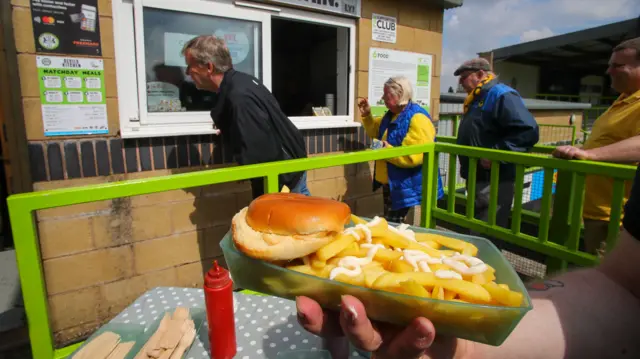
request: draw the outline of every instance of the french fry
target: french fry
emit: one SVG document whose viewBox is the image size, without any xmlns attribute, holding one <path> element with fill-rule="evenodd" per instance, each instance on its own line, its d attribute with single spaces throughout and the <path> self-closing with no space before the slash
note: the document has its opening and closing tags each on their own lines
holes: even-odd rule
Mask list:
<svg viewBox="0 0 640 359">
<path fill-rule="evenodd" d="M 412 243 L 417 245 L 417 242 L 411 241 L 398 233 L 391 231 L 387 231 L 384 235 L 376 236 L 378 238 L 386 245 L 396 248 L 404 249 L 409 248 Z M 428 246 L 423 246 L 426 248 Z"/>
<path fill-rule="evenodd" d="M 452 250 L 439 250 L 439 253 L 444 256 L 446 257 L 450 257 L 456 255 L 457 253 L 456 251 Z"/>
<path fill-rule="evenodd" d="M 377 223 L 376 223 L 372 225 L 371 222 L 367 223 L 367 226 L 371 232 L 372 237 L 383 237 L 388 231 L 389 233 L 389 226 L 387 221 L 383 218 L 379 217 Z"/>
<path fill-rule="evenodd" d="M 431 297 L 430 293 L 422 286 L 413 280 L 410 279 L 399 284 L 406 294 L 418 297 L 429 298 Z"/>
<path fill-rule="evenodd" d="M 465 280 L 468 280 L 474 283 L 481 285 L 491 282 L 495 280 L 495 276 L 493 272 L 492 272 L 488 270 L 482 273 L 469 276 L 465 276 Z"/>
<path fill-rule="evenodd" d="M 457 239 L 440 235 L 435 235 L 434 233 L 432 239 L 443 246 L 459 252 L 462 252 L 466 250 L 469 254 L 467 255 L 476 256 L 477 254 L 477 247 L 476 247 L 470 243 Z"/>
<path fill-rule="evenodd" d="M 483 302 L 487 302 L 491 300 L 491 296 L 489 292 L 482 286 L 477 284 L 462 280 L 456 279 L 439 279 L 437 283 L 445 289 L 456 293 L 461 296 L 465 295 L 464 296 L 471 299 Z"/>
<path fill-rule="evenodd" d="M 362 224 L 367 224 L 366 220 L 363 219 L 353 214 L 351 214 L 351 220 L 355 225 Z"/>
<path fill-rule="evenodd" d="M 314 270 L 313 269 L 310 265 L 292 265 L 294 266 L 290 266 L 286 267 L 287 269 L 298 272 L 310 275 L 316 275 Z"/>
<path fill-rule="evenodd" d="M 399 273 L 414 272 L 414 270 L 413 266 L 403 260 L 397 259 L 390 262 L 389 261 L 388 270 L 391 272 Z"/>
<path fill-rule="evenodd" d="M 327 264 L 325 267 L 320 270 L 316 270 L 317 275 L 323 278 L 329 278 L 330 274 L 330 272 L 338 266 L 334 265 Z"/>
<path fill-rule="evenodd" d="M 337 275 L 334 279 L 334 280 L 345 283 L 357 286 L 363 286 L 365 283 L 365 277 L 364 273 L 360 273 L 359 275 L 353 276 L 349 276 L 342 274 Z"/>
<path fill-rule="evenodd" d="M 454 299 L 457 295 L 456 293 L 448 290 L 444 290 L 444 300 L 450 300 Z"/>
<path fill-rule="evenodd" d="M 343 258 L 342 256 L 338 257 L 339 256 L 335 257 L 334 257 L 328 260 L 327 263 L 328 265 L 332 265 L 337 266 L 342 258 Z"/>
<path fill-rule="evenodd" d="M 316 269 L 309 265 L 299 265 L 289 266 L 285 268 L 295 271 L 306 274 L 324 278 L 328 278 L 330 273 L 332 269 L 333 269 L 338 265 L 332 265 L 328 264 L 320 269 Z"/>
<path fill-rule="evenodd" d="M 448 265 L 441 263 L 437 263 L 433 264 L 429 264 L 430 269 L 434 272 L 440 270 L 451 270 L 451 266 L 450 268 Z"/>
<path fill-rule="evenodd" d="M 355 241 L 354 237 L 350 235 L 340 234 L 338 238 L 319 249 L 316 253 L 317 258 L 323 261 L 325 261 L 333 257 L 346 248 Z"/>
<path fill-rule="evenodd" d="M 483 285 L 483 286 L 490 294 L 493 299 L 500 304 L 512 307 L 517 307 L 521 305 L 523 300 L 523 294 L 518 292 L 513 291 L 501 287 L 494 282 L 490 282 Z"/>
<path fill-rule="evenodd" d="M 431 256 L 435 258 L 439 258 L 445 254 L 440 253 L 442 252 L 442 251 L 435 249 L 428 245 L 423 242 L 417 242 L 409 241 L 407 245 L 406 249 L 414 250 L 418 250 L 422 251 Z"/>
<path fill-rule="evenodd" d="M 468 245 L 462 250 L 461 254 L 469 256 L 476 256 L 477 252 L 477 247 L 476 247 L 472 245 Z"/>
<path fill-rule="evenodd" d="M 356 256 L 360 256 L 361 249 L 359 245 L 354 241 L 344 249 L 335 256 L 337 257 Z"/>
<path fill-rule="evenodd" d="M 403 282 L 412 279 L 422 286 L 426 286 L 431 287 L 435 286 L 438 280 L 433 273 L 413 272 L 399 273 L 395 273 L 389 272 L 381 276 L 374 282 L 373 287 L 375 289 L 379 289 L 399 287 L 401 282 Z"/>
<path fill-rule="evenodd" d="M 394 251 L 384 248 L 379 248 L 376 253 L 374 257 L 375 260 L 381 262 L 388 262 L 393 261 L 398 259 L 402 256 L 401 252 Z"/>
<path fill-rule="evenodd" d="M 374 283 L 377 279 L 379 277 L 383 274 L 387 272 L 381 265 L 379 266 L 367 266 L 363 267 L 363 271 L 365 279 L 365 284 L 368 288 L 372 288 Z"/>
<path fill-rule="evenodd" d="M 417 233 L 416 231 L 415 236 L 416 241 L 421 242 L 426 242 L 430 241 L 436 243 L 437 243 L 433 238 L 434 234 L 430 233 Z"/>
<path fill-rule="evenodd" d="M 435 286 L 433 289 L 432 294 L 432 298 L 442 300 L 444 300 L 444 290 L 443 288 L 439 286 Z"/>
<path fill-rule="evenodd" d="M 310 255 L 310 266 L 315 270 L 322 270 L 327 265 L 326 261 L 318 259 L 316 255 L 312 255 L 311 257 Z"/>
<path fill-rule="evenodd" d="M 332 242 L 306 257 L 303 265 L 279 264 L 291 270 L 324 278 L 330 278 L 331 271 L 336 268 L 345 257 L 365 258 L 359 274 L 354 276 L 339 274 L 333 280 L 362 287 L 404 294 L 420 298 L 431 298 L 452 302 L 515 307 L 522 305 L 524 294 L 510 290 L 509 285 L 496 283 L 495 269 L 488 264 L 485 272 L 473 275 L 463 275 L 462 279 L 442 279 L 435 275 L 437 271 L 452 270 L 451 266 L 441 263 L 428 264 L 430 272 L 423 272 L 423 266 L 416 270 L 410 263 L 403 259 L 406 250 L 420 251 L 434 258 L 448 257 L 460 254 L 476 257 L 479 249 L 470 243 L 446 236 L 428 233 L 415 233 L 415 241 L 407 237 L 388 225 L 384 217 L 368 223 L 358 216 L 352 215 L 352 220 L 359 228 L 352 229 L 358 234 L 341 234 Z M 442 309 L 433 313 L 436 318 L 439 314 L 445 317 L 452 315 L 464 326 L 476 320 L 476 325 L 485 325 L 483 313 L 469 312 L 454 310 L 444 303 Z M 367 228 L 371 233 L 370 243 L 384 246 L 376 249 L 371 259 L 367 256 L 373 249 L 365 244 Z M 417 300 L 416 305 L 422 305 Z"/>
<path fill-rule="evenodd" d="M 438 243 L 432 240 L 427 240 L 425 241 L 420 241 L 420 243 L 424 244 L 432 248 L 436 249 L 440 249 L 441 247 L 442 246 Z"/>
</svg>

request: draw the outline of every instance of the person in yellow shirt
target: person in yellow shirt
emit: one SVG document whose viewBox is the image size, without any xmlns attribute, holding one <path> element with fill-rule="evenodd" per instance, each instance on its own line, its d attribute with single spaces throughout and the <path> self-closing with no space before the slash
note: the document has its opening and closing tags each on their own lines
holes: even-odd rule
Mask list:
<svg viewBox="0 0 640 359">
<path fill-rule="evenodd" d="M 640 163 L 640 36 L 623 42 L 614 48 L 610 58 L 607 74 L 611 77 L 611 87 L 622 95 L 595 122 L 590 135 L 582 148 L 567 146 L 558 147 L 554 152 L 554 156 L 561 158 L 624 163 Z M 610 219 L 613 188 L 613 182 L 611 178 L 593 175 L 588 175 L 586 179 L 585 199 L 583 211 L 585 250 L 590 253 L 602 255 Z M 625 191 L 624 203 L 629 198 L 631 182 L 627 181 Z"/>
<path fill-rule="evenodd" d="M 366 99 L 361 99 L 358 104 L 362 117 L 362 122 L 368 136 L 374 139 L 382 141 L 384 148 L 431 143 L 435 141 L 435 129 L 431 121 L 429 113 L 419 105 L 412 101 L 413 93 L 412 86 L 406 77 L 399 76 L 391 78 L 385 82 L 382 99 L 388 111 L 381 117 L 374 118 L 371 113 L 371 107 Z M 422 175 L 423 153 L 416 154 L 376 161 L 374 172 L 374 190 L 383 187 L 384 217 L 388 222 L 403 223 L 411 207 L 420 205 L 422 197 Z M 438 178 L 438 200 L 444 195 L 440 178 Z"/>
</svg>

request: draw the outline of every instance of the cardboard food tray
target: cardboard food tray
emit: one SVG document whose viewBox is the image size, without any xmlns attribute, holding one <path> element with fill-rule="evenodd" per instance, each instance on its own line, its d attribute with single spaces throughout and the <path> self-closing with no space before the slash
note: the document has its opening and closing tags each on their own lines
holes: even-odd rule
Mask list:
<svg viewBox="0 0 640 359">
<path fill-rule="evenodd" d="M 227 233 L 221 242 L 223 253 L 234 281 L 237 287 L 292 300 L 299 296 L 306 296 L 318 301 L 323 308 L 339 309 L 341 295 L 347 294 L 355 296 L 363 302 L 370 318 L 380 321 L 400 325 L 408 325 L 415 317 L 424 316 L 432 321 L 438 333 L 455 336 L 460 338 L 495 346 L 502 344 L 527 312 L 532 309 L 531 300 L 523 283 L 511 265 L 497 247 L 487 239 L 418 227 L 409 227 L 416 233 L 432 233 L 462 240 L 478 247 L 477 257 L 495 269 L 496 282 L 506 284 L 513 290 L 523 294 L 523 304 L 519 307 L 508 307 L 484 305 L 417 297 L 367 288 L 309 275 L 291 270 L 260 260 L 249 257 L 237 250 L 233 242 L 231 231 Z"/>
</svg>

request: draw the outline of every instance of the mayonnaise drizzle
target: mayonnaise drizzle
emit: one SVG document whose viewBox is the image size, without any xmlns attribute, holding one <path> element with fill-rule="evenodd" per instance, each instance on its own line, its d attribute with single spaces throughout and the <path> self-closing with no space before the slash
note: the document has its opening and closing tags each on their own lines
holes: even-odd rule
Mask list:
<svg viewBox="0 0 640 359">
<path fill-rule="evenodd" d="M 407 249 L 402 251 L 404 260 L 411 265 L 414 269 L 414 271 L 431 272 L 431 270 L 427 264 L 438 264 L 442 263 L 442 258 L 434 258 L 427 254 L 419 250 L 411 250 Z"/>
<path fill-rule="evenodd" d="M 388 229 L 396 233 L 409 240 L 414 242 L 416 241 L 415 237 L 415 233 L 413 231 L 409 230 L 405 227 L 403 227 L 404 224 L 399 225 L 397 228 L 392 226 L 388 226 Z"/>
<path fill-rule="evenodd" d="M 453 256 L 447 257 L 443 255 L 441 258 L 434 258 L 423 251 L 397 248 L 390 248 L 390 249 L 404 254 L 399 259 L 405 261 L 411 265 L 416 272 L 421 271 L 426 273 L 433 272 L 428 264 L 445 264 L 454 270 L 436 270 L 434 274 L 437 278 L 444 279 L 463 279 L 462 275 L 473 275 L 483 273 L 489 268 L 483 261 L 475 257 L 460 254 L 456 252 Z M 367 256 L 363 258 L 352 256 L 348 256 L 343 258 L 339 261 L 338 266 L 331 271 L 329 278 L 333 280 L 336 277 L 341 274 L 351 277 L 359 276 L 362 272 L 362 266 L 371 263 L 378 250 L 386 247 L 381 244 L 372 244 L 372 233 L 370 228 L 379 225 L 382 219 L 376 215 L 370 222 L 363 224 L 359 224 L 344 231 L 344 234 L 353 236 L 357 241 L 361 241 L 361 236 L 358 230 L 361 230 L 366 243 L 361 244 L 361 248 L 368 248 Z M 416 242 L 415 233 L 409 229 L 409 224 L 400 224 L 398 227 L 388 226 L 388 229 L 398 234 L 411 241 Z M 305 257 L 302 259 L 307 265 L 309 262 L 309 258 Z M 428 245 L 420 243 L 427 248 Z"/>
<path fill-rule="evenodd" d="M 488 267 L 483 261 L 478 258 L 466 255 L 457 254 L 449 258 L 444 258 L 443 263 L 447 265 L 457 272 L 463 275 L 471 275 L 480 274 L 486 271 Z"/>
<path fill-rule="evenodd" d="M 381 222 L 381 218 L 377 216 L 375 216 L 371 221 L 366 224 L 366 226 L 371 227 L 373 227 L 377 225 Z"/>
<path fill-rule="evenodd" d="M 353 228 L 348 228 L 348 229 L 344 231 L 344 235 L 350 235 L 354 237 L 356 241 L 359 241 L 361 238 L 360 234 Z"/>
<path fill-rule="evenodd" d="M 355 226 L 354 229 L 359 229 L 363 232 L 365 237 L 365 241 L 368 243 L 371 243 L 372 241 L 372 234 L 370 229 L 367 225 L 363 224 L 359 224 Z"/>
<path fill-rule="evenodd" d="M 434 273 L 436 277 L 442 279 L 457 279 L 462 280 L 463 278 L 460 274 L 454 271 L 450 270 L 438 270 Z"/>
<path fill-rule="evenodd" d="M 338 266 L 331 271 L 329 278 L 332 280 L 340 274 L 343 274 L 352 277 L 362 274 L 362 266 L 371 263 L 377 252 L 379 248 L 384 248 L 384 246 L 380 244 L 362 244 L 361 247 L 369 249 L 366 257 L 362 258 L 352 256 L 348 256 L 343 258 L 338 262 Z"/>
</svg>

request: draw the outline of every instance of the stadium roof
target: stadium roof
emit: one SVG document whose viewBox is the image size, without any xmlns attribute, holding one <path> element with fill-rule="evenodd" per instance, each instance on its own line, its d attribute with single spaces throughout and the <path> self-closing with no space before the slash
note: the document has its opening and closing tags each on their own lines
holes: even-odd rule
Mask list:
<svg viewBox="0 0 640 359">
<path fill-rule="evenodd" d="M 492 50 L 479 55 L 493 54 L 493 63 L 505 61 L 533 65 L 542 65 L 548 67 L 566 67 L 569 63 L 572 68 L 578 68 L 588 70 L 606 68 L 613 47 L 625 40 L 640 36 L 640 17 L 618 22 L 583 30 Z"/>
</svg>

